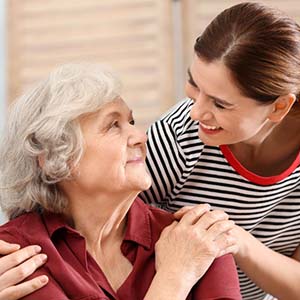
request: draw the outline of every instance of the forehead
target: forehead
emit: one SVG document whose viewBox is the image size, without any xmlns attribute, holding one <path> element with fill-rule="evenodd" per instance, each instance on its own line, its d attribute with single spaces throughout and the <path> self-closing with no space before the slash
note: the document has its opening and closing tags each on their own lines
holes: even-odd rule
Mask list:
<svg viewBox="0 0 300 300">
<path fill-rule="evenodd" d="M 207 62 L 195 55 L 190 68 L 190 72 L 193 79 L 200 89 L 203 89 L 205 93 L 211 95 L 216 96 L 222 99 L 226 99 L 239 97 L 243 97 L 243 96 L 234 80 L 230 71 L 224 64 L 221 60 L 216 60 L 212 62 Z"/>
<path fill-rule="evenodd" d="M 106 103 L 102 106 L 101 107 L 98 112 L 101 115 L 105 115 L 109 114 L 113 112 L 123 113 L 127 113 L 130 112 L 130 109 L 122 98 L 118 98 L 116 99 Z"/>
<path fill-rule="evenodd" d="M 97 123 L 105 120 L 111 116 L 112 117 L 123 115 L 127 115 L 131 114 L 131 111 L 125 102 L 122 98 L 118 98 L 116 99 L 111 101 L 104 104 L 95 112 L 86 114 L 79 118 L 80 123 L 82 127 L 89 126 L 87 125 L 93 123 L 97 122 Z"/>
</svg>

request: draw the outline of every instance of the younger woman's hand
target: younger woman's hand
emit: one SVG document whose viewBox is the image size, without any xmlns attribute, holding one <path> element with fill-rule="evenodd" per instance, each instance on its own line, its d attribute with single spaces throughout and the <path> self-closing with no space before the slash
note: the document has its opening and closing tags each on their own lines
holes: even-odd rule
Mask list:
<svg viewBox="0 0 300 300">
<path fill-rule="evenodd" d="M 32 274 L 35 270 L 45 263 L 47 258 L 45 254 L 40 254 L 41 248 L 38 246 L 30 246 L 20 249 L 20 245 L 7 243 L 4 241 L 0 240 L 0 255 L 3 255 L 0 259 L 0 300 L 17 300 L 27 295 L 44 286 L 48 281 L 48 277 L 44 275 L 36 277 L 28 281 L 22 282 L 27 277 Z"/>
</svg>

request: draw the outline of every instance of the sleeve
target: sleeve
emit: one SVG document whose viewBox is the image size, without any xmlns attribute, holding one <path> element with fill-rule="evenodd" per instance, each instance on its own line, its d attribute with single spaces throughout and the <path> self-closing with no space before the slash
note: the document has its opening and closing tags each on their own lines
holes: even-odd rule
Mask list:
<svg viewBox="0 0 300 300">
<path fill-rule="evenodd" d="M 182 135 L 192 121 L 191 120 L 189 114 L 191 104 L 191 100 L 188 99 L 181 102 L 173 108 L 164 116 L 150 127 L 147 133 L 148 134 L 147 151 L 148 149 L 146 162 L 150 174 L 152 178 L 152 187 L 147 191 L 143 192 L 140 196 L 146 203 L 152 203 L 160 207 L 164 208 L 164 202 L 167 202 L 171 192 L 180 181 L 183 173 L 186 168 L 186 159 L 184 150 L 181 146 L 179 138 L 179 135 Z"/>
<path fill-rule="evenodd" d="M 48 275 L 49 281 L 45 286 L 38 290 L 22 298 L 22 300 L 35 300 L 39 299 L 56 300 L 70 300 L 65 294 L 63 290 L 51 275 L 48 270 L 44 267 L 40 267 L 39 269 L 35 271 L 32 275 L 28 276 L 23 282 L 27 281 L 41 275 Z M 28 246 L 21 237 L 19 238 L 12 233 L 6 230 L 0 230 L 0 239 L 12 243 L 18 243 L 23 247 Z"/>
<path fill-rule="evenodd" d="M 194 300 L 241 300 L 242 298 L 240 291 L 239 280 L 237 272 L 237 268 L 232 255 L 228 254 L 216 259 L 206 273 L 192 290 L 192 295 L 191 299 Z"/>
</svg>

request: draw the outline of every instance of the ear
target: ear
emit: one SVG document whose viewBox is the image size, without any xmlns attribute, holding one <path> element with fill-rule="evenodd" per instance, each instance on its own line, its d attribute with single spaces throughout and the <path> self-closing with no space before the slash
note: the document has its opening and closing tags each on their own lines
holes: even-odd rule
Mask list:
<svg viewBox="0 0 300 300">
<path fill-rule="evenodd" d="M 273 104 L 273 109 L 268 118 L 273 122 L 277 123 L 281 121 L 288 113 L 293 105 L 296 99 L 296 98 L 295 94 L 290 93 L 288 94 L 283 96 L 279 96 Z"/>
</svg>

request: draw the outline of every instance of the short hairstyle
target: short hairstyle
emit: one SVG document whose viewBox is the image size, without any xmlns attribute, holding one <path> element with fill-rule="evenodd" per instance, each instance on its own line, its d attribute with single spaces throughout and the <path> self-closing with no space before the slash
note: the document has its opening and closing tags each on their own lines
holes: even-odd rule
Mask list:
<svg viewBox="0 0 300 300">
<path fill-rule="evenodd" d="M 298 101 L 300 94 L 300 30 L 299 25 L 292 19 L 277 10 L 258 3 L 246 2 L 231 7 L 220 13 L 208 26 L 201 36 L 197 38 L 194 48 L 198 57 L 208 62 L 212 62 L 216 60 L 221 60 L 230 72 L 241 93 L 261 103 L 272 103 L 280 96 L 291 93 L 295 94 Z"/>
<path fill-rule="evenodd" d="M 71 178 L 71 170 L 79 161 L 83 152 L 83 139 L 78 118 L 83 115 L 97 111 L 104 103 L 112 101 L 120 95 L 121 84 L 118 78 L 109 70 L 98 65 L 85 64 L 66 64 L 51 72 L 48 78 L 38 84 L 28 92 L 15 101 L 10 109 L 9 115 L 0 146 L 0 204 L 2 209 L 11 219 L 25 212 L 32 211 L 39 211 L 44 209 L 59 213 L 63 212 L 67 206 L 67 200 L 63 193 L 58 189 L 57 183 L 65 179 Z M 42 157 L 42 168 L 38 162 Z"/>
</svg>

